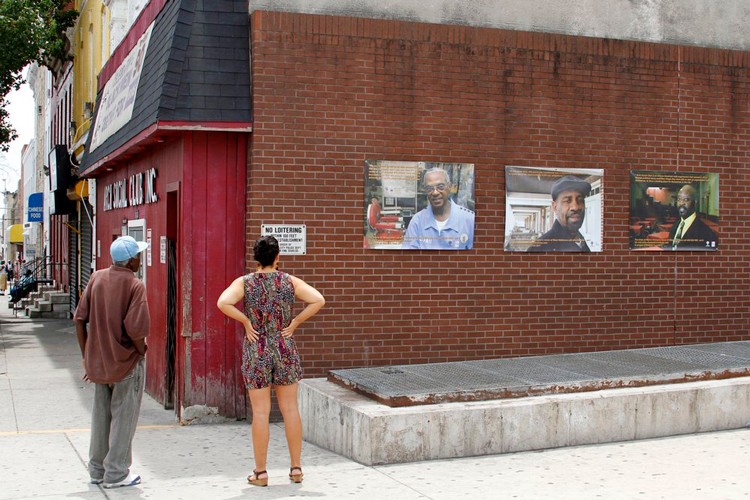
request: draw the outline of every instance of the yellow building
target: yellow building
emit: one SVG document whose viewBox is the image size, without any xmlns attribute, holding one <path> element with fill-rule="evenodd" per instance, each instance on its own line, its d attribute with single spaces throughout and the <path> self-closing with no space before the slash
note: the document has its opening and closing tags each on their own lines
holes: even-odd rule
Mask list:
<svg viewBox="0 0 750 500">
<path fill-rule="evenodd" d="M 97 79 L 110 54 L 110 12 L 105 0 L 75 0 L 75 8 L 79 13 L 73 32 L 73 67 L 69 157 L 72 167 L 73 174 L 77 174 L 77 168 L 81 163 L 88 135 L 92 122 L 97 93 Z M 71 303 L 75 304 L 87 283 L 96 257 L 92 244 L 94 236 L 94 212 L 88 198 L 89 193 L 87 180 L 77 180 L 73 177 L 74 185 L 67 187 L 67 198 L 75 203 L 75 207 L 68 217 L 66 225 L 69 230 L 68 249 L 69 288 L 71 295 Z"/>
<path fill-rule="evenodd" d="M 72 112 L 71 118 L 75 125 L 70 128 L 73 135 L 71 143 L 71 158 L 75 164 L 79 164 L 81 159 L 93 115 L 93 108 L 96 101 L 97 87 L 97 77 L 109 56 L 109 14 L 108 9 L 102 0 L 76 0 L 75 8 L 79 13 L 73 38 L 74 68 Z"/>
</svg>

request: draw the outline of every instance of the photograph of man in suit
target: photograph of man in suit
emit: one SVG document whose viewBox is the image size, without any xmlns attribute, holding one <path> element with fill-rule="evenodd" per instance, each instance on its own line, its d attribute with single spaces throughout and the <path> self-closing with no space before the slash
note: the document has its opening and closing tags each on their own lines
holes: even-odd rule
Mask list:
<svg viewBox="0 0 750 500">
<path fill-rule="evenodd" d="M 718 235 L 697 216 L 697 203 L 698 197 L 696 189 L 690 185 L 685 185 L 678 191 L 677 202 L 677 207 L 680 217 L 679 222 L 675 222 L 670 231 L 668 247 L 674 250 L 698 250 L 713 249 L 718 246 Z"/>
</svg>

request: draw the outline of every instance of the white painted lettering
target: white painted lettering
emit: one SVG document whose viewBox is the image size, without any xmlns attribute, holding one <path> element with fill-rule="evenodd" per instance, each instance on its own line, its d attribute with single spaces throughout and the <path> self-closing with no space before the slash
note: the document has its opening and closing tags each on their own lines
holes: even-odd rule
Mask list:
<svg viewBox="0 0 750 500">
<path fill-rule="evenodd" d="M 153 168 L 143 172 L 134 174 L 125 179 L 115 181 L 111 184 L 104 187 L 103 206 L 103 211 L 107 211 L 117 208 L 124 208 L 157 202 L 159 198 L 156 189 L 156 184 L 157 170 Z"/>
</svg>

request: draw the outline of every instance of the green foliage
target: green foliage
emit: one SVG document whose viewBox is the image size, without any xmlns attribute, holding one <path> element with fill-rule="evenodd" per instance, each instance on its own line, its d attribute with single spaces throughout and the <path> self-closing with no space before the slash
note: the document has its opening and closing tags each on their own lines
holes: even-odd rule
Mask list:
<svg viewBox="0 0 750 500">
<path fill-rule="evenodd" d="M 72 3 L 68 0 L 0 0 L 0 150 L 7 151 L 10 142 L 17 136 L 8 119 L 6 96 L 10 92 L 17 89 L 23 81 L 21 72 L 29 63 L 36 62 L 53 70 L 58 69 L 61 62 L 69 59 L 68 52 L 69 42 L 64 34 L 69 27 L 73 26 L 78 14 L 74 9 L 65 10 L 65 6 Z"/>
</svg>

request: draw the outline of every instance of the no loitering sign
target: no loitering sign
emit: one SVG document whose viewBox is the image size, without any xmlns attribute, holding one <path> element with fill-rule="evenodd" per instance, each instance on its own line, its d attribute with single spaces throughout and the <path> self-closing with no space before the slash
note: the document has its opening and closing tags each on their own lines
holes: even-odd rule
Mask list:
<svg viewBox="0 0 750 500">
<path fill-rule="evenodd" d="M 278 240 L 280 248 L 281 255 L 306 255 L 306 225 L 302 224 L 261 224 L 261 236 L 273 236 Z"/>
</svg>

